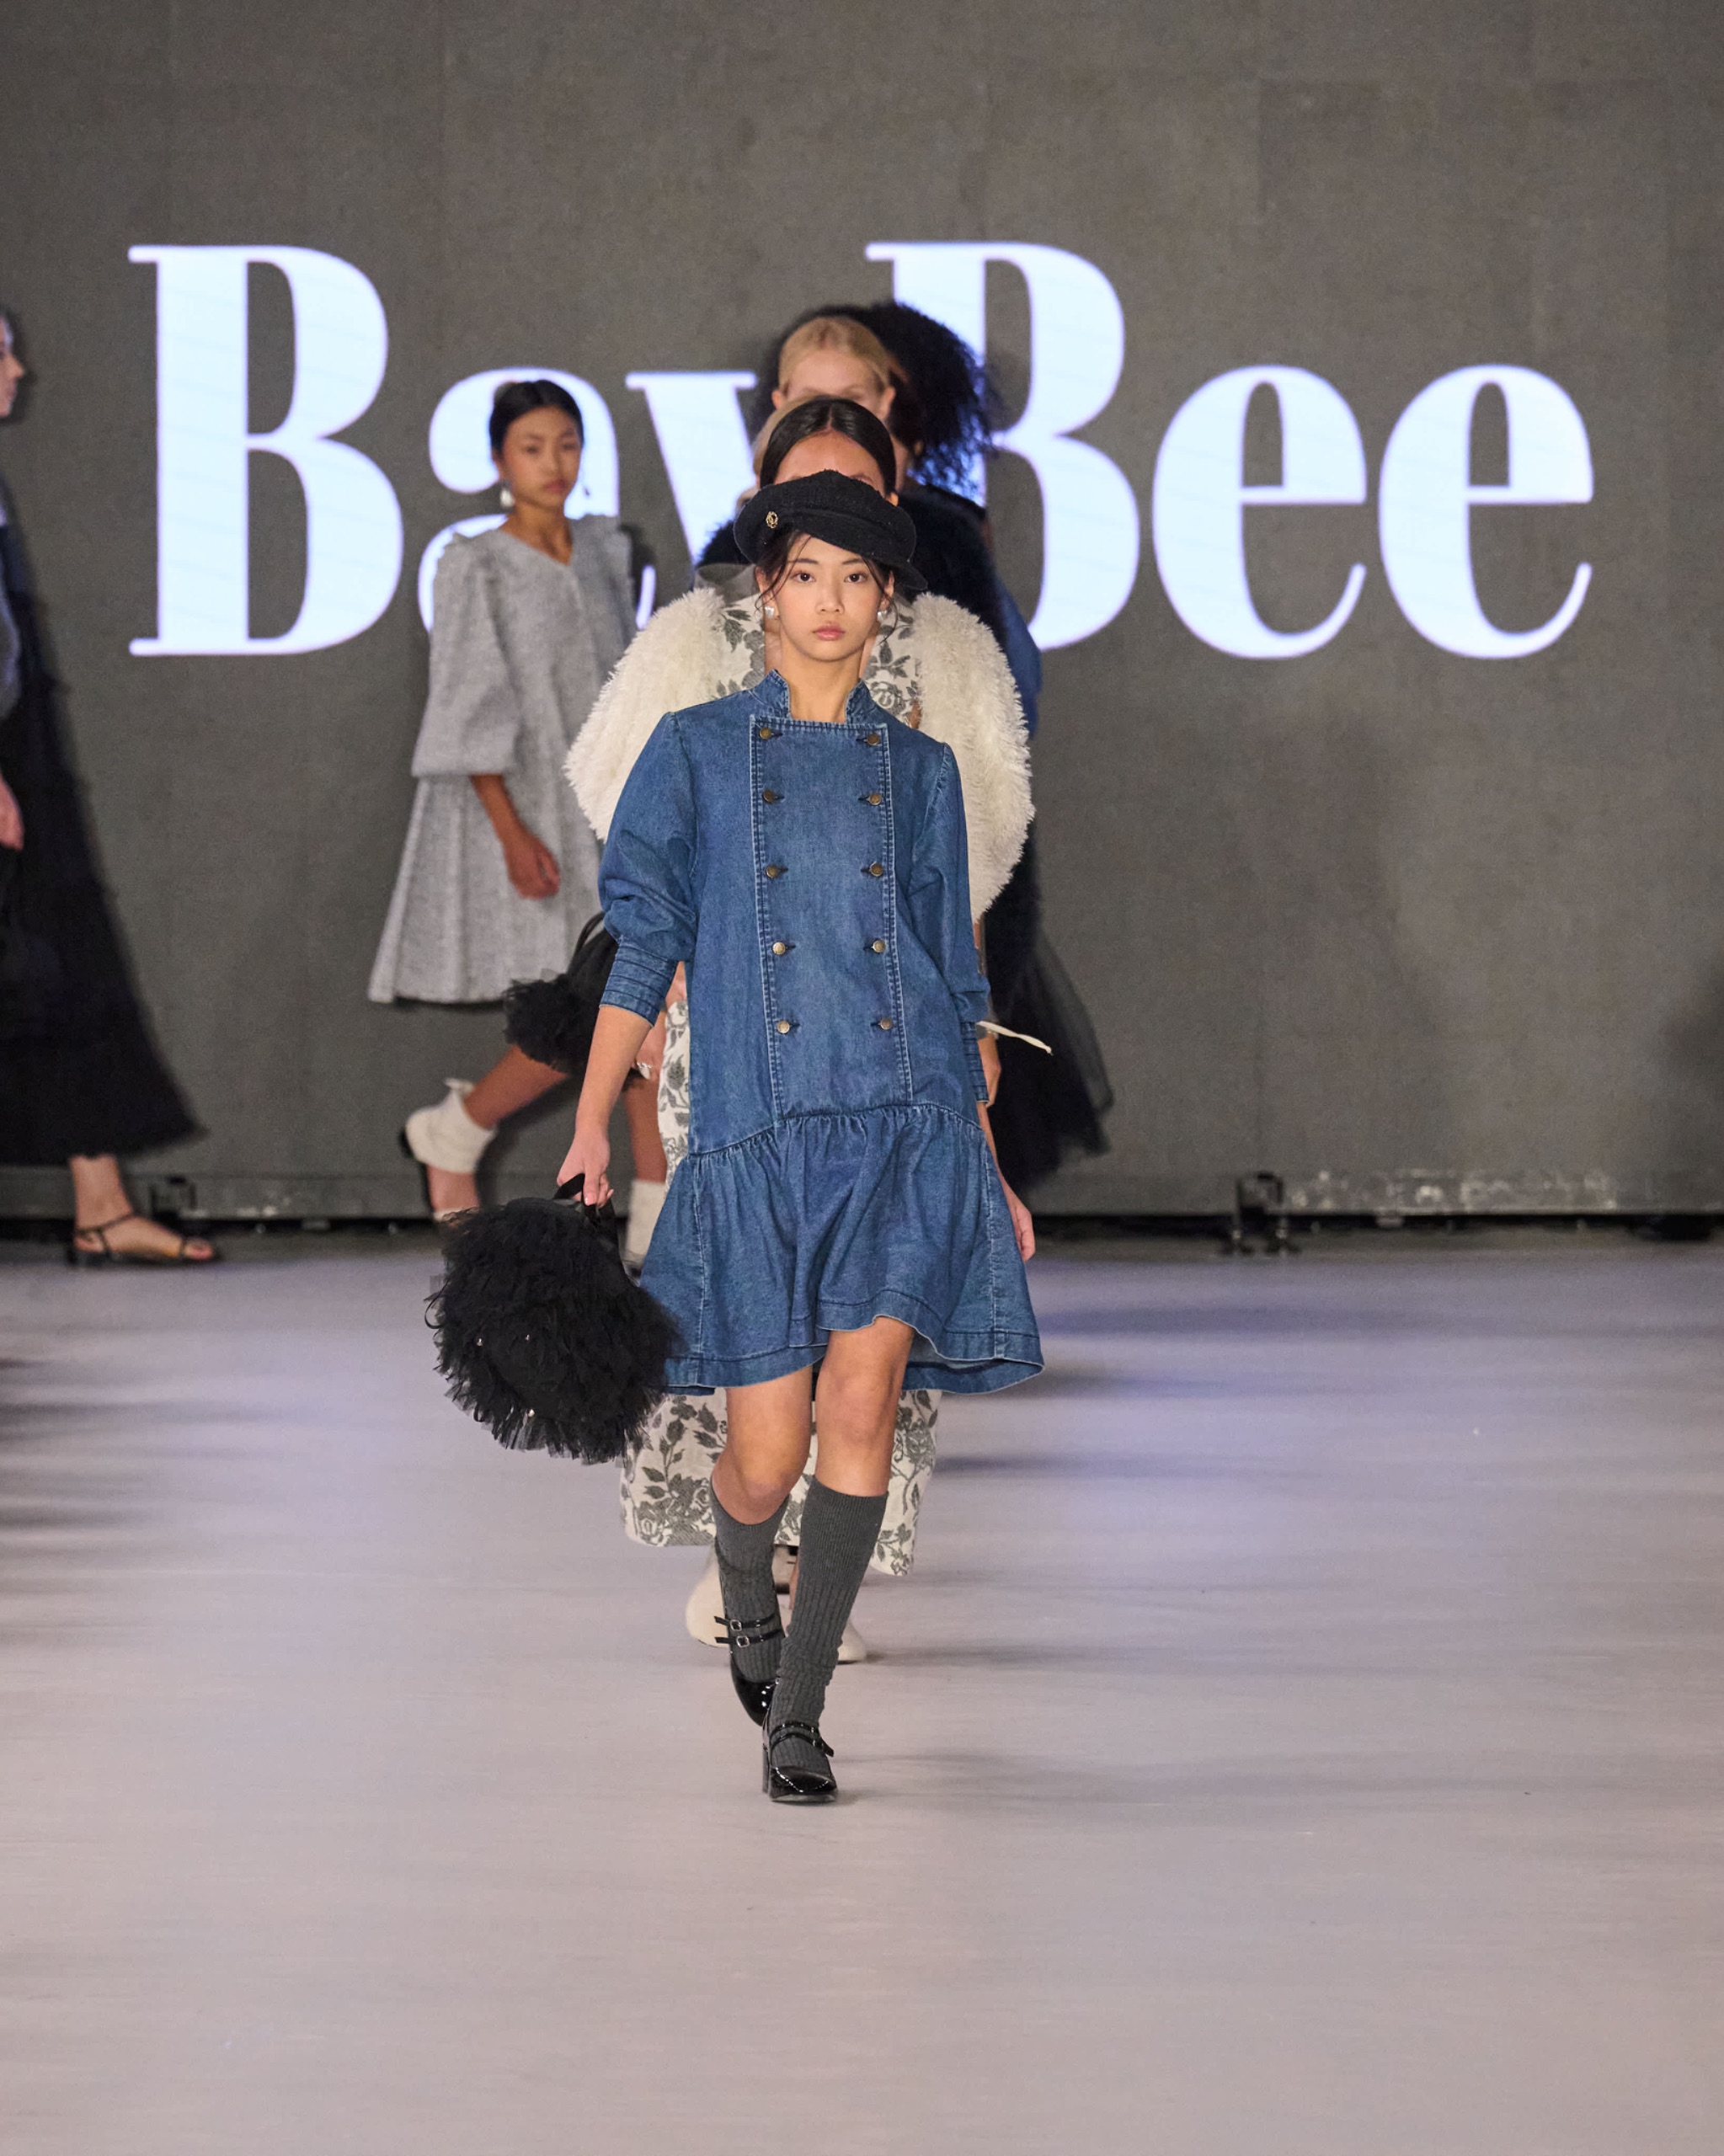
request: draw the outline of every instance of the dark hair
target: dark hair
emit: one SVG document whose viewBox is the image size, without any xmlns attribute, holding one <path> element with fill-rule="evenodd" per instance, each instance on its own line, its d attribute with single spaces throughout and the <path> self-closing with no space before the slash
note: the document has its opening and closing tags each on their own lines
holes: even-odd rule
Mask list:
<svg viewBox="0 0 1724 2156">
<path fill-rule="evenodd" d="M 841 316 L 870 330 L 894 363 L 897 378 L 890 416 L 891 432 L 912 452 L 912 472 L 928 484 L 963 489 L 969 483 L 974 462 L 991 453 L 993 434 L 1005 422 L 1004 407 L 983 363 L 967 344 L 943 324 L 903 302 L 891 302 L 869 305 L 841 304 L 808 310 L 776 339 L 757 374 L 762 386 L 750 418 L 756 429 L 766 422 L 771 387 L 778 381 L 778 352 L 798 328 L 819 316 Z"/>
<path fill-rule="evenodd" d="M 791 450 L 803 440 L 826 432 L 836 433 L 858 446 L 873 460 L 881 478 L 883 491 L 890 495 L 897 486 L 897 466 L 892 437 L 885 425 L 873 414 L 851 399 L 817 396 L 788 408 L 774 426 L 761 456 L 761 483 L 763 487 L 776 484 L 780 467 Z"/>
<path fill-rule="evenodd" d="M 571 419 L 584 446 L 584 427 L 579 406 L 567 390 L 554 382 L 543 378 L 531 381 L 510 381 L 500 385 L 494 396 L 488 430 L 490 447 L 494 456 L 500 454 L 510 428 L 517 420 L 541 409 L 555 409 Z"/>
</svg>

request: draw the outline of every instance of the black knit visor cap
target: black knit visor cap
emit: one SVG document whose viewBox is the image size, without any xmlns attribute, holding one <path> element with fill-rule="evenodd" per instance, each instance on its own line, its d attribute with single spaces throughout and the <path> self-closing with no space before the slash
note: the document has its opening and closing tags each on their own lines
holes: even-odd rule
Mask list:
<svg viewBox="0 0 1724 2156">
<path fill-rule="evenodd" d="M 756 563 L 767 546 L 787 528 L 817 538 L 892 572 L 898 594 L 909 599 L 926 589 L 926 580 L 912 564 L 916 531 L 910 517 L 876 489 L 847 475 L 827 472 L 761 488 L 740 508 L 734 522 L 736 539 L 745 560 Z"/>
</svg>

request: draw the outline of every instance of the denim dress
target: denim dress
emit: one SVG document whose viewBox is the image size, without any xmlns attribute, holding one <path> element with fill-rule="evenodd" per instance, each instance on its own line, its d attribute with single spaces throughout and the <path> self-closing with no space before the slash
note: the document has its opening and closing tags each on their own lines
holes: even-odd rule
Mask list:
<svg viewBox="0 0 1724 2156">
<path fill-rule="evenodd" d="M 975 1106 L 986 1094 L 974 1027 L 988 1004 L 970 923 L 962 787 L 951 749 L 892 718 L 858 686 L 836 724 L 793 719 L 785 681 L 775 672 L 754 688 L 664 718 L 633 766 L 613 817 L 599 878 L 607 926 L 619 944 L 604 1001 L 654 1020 L 680 963 L 686 964 L 691 1040 L 690 1151 L 671 1182 L 643 1277 L 682 1336 L 667 1385 L 680 1394 L 760 1382 L 817 1364 L 829 1334 L 891 1315 L 915 1330 L 905 1387 L 995 1390 L 1040 1371 L 1040 1342 L 1009 1213 Z"/>
</svg>

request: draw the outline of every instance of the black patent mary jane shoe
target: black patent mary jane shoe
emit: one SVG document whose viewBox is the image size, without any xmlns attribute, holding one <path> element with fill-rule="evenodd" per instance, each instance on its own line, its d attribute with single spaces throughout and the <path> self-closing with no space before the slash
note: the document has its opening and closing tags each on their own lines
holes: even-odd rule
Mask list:
<svg viewBox="0 0 1724 2156">
<path fill-rule="evenodd" d="M 768 1617 L 742 1622 L 726 1618 L 726 1629 L 730 1651 L 730 1676 L 738 1697 L 755 1726 L 764 1726 L 775 1689 L 776 1679 L 757 1680 L 746 1676 L 737 1663 L 736 1647 L 764 1645 L 783 1637 L 782 1622 L 776 1610 Z"/>
<path fill-rule="evenodd" d="M 816 1804 L 834 1801 L 839 1794 L 835 1777 L 826 1772 L 782 1767 L 774 1758 L 775 1748 L 789 1738 L 810 1746 L 830 1760 L 833 1749 L 825 1742 L 817 1726 L 801 1721 L 785 1720 L 763 1733 L 763 1789 L 775 1803 Z"/>
</svg>

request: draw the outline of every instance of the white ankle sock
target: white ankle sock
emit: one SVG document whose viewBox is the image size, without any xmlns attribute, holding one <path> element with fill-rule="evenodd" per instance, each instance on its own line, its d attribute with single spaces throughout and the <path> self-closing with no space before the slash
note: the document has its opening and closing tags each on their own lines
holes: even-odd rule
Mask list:
<svg viewBox="0 0 1724 2156">
<path fill-rule="evenodd" d="M 632 1264 L 643 1263 L 665 1198 L 667 1183 L 637 1178 L 631 1186 L 624 1249 L 625 1258 Z"/>
<path fill-rule="evenodd" d="M 472 1174 L 494 1135 L 494 1130 L 478 1124 L 467 1113 L 464 1098 L 472 1089 L 472 1081 L 450 1079 L 445 1100 L 435 1106 L 419 1109 L 408 1117 L 403 1129 L 412 1156 L 424 1165 L 454 1173 Z"/>
</svg>

